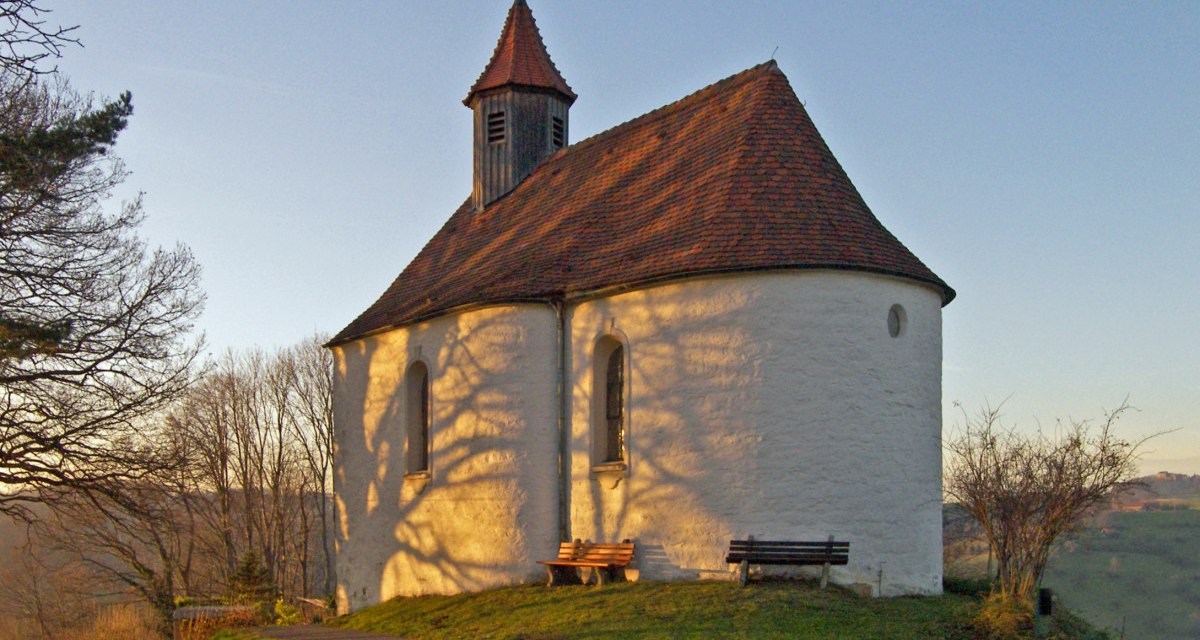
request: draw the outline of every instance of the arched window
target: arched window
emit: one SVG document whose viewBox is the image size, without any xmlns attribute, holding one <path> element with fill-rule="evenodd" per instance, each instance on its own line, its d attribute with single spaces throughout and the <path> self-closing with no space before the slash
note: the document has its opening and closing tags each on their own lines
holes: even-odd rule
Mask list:
<svg viewBox="0 0 1200 640">
<path fill-rule="evenodd" d="M 593 465 L 623 464 L 627 462 L 627 439 L 628 419 L 626 402 L 627 396 L 626 347 L 620 340 L 610 335 L 598 339 L 594 350 L 592 397 L 592 429 Z"/>
<path fill-rule="evenodd" d="M 426 364 L 418 361 L 411 366 L 406 379 L 407 411 L 406 427 L 407 431 L 408 458 L 407 473 L 427 473 L 429 469 L 430 396 L 429 374 Z"/>
<path fill-rule="evenodd" d="M 619 462 L 624 460 L 624 349 L 623 345 L 617 345 L 607 359 L 605 381 L 605 429 L 606 441 L 604 462 Z"/>
</svg>

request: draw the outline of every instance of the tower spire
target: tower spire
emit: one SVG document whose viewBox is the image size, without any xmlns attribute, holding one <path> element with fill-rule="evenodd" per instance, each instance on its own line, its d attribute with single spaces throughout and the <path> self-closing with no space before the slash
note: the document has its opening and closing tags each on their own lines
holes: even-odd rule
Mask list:
<svg viewBox="0 0 1200 640">
<path fill-rule="evenodd" d="M 492 57 L 463 102 L 470 108 L 474 99 L 481 93 L 507 86 L 517 86 L 559 93 L 569 105 L 575 101 L 576 96 L 553 63 L 541 37 L 531 10 L 524 0 L 515 0 L 508 13 L 507 19 Z"/>
<path fill-rule="evenodd" d="M 550 59 L 530 9 L 524 0 L 515 0 L 510 9 L 498 43 L 492 57 L 463 102 L 474 112 L 474 175 L 472 195 L 475 208 L 478 212 L 497 199 L 511 191 L 544 159 L 568 144 L 568 121 L 569 109 L 576 96 Z"/>
</svg>

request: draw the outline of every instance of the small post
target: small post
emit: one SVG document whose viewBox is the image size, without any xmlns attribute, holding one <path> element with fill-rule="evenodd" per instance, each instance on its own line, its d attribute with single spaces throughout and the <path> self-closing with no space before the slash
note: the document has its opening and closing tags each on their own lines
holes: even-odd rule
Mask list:
<svg viewBox="0 0 1200 640">
<path fill-rule="evenodd" d="M 820 582 L 820 589 L 823 590 L 827 587 L 831 564 L 831 560 L 833 548 L 834 536 L 830 533 L 826 546 L 826 562 L 824 563 Z"/>
<path fill-rule="evenodd" d="M 1034 638 L 1044 638 L 1048 637 L 1050 629 L 1050 621 L 1053 615 L 1053 606 L 1054 596 L 1052 590 L 1048 588 L 1039 588 L 1037 592 L 1037 599 L 1034 624 Z"/>
<path fill-rule="evenodd" d="M 747 586 L 749 574 L 749 560 L 744 558 L 739 564 L 739 571 L 738 575 L 739 579 L 739 584 L 743 587 Z M 746 555 L 751 555 L 753 548 L 754 535 L 747 535 L 747 548 Z"/>
</svg>

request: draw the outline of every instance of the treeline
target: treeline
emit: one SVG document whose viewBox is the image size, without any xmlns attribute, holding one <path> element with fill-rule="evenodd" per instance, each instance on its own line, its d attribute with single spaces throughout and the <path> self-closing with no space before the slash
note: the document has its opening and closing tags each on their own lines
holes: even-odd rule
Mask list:
<svg viewBox="0 0 1200 640">
<path fill-rule="evenodd" d="M 22 563 L 21 572 L 44 572 L 10 582 L 22 586 L 5 595 L 29 618 L 55 618 L 58 610 L 43 604 L 88 594 L 93 601 L 111 594 L 135 592 L 156 612 L 162 631 L 168 630 L 175 605 L 185 599 L 209 602 L 245 603 L 254 599 L 326 598 L 334 589 L 332 470 L 331 357 L 318 336 L 301 344 L 269 353 L 259 349 L 228 353 L 208 366 L 189 390 L 162 415 L 144 425 L 142 440 L 102 445 L 126 447 L 122 454 L 142 456 L 154 471 L 134 480 L 124 479 L 104 491 L 64 491 L 46 502 L 47 512 L 38 518 L 23 552 L 35 561 Z M 259 565 L 266 584 L 247 594 L 243 580 L 247 565 Z M 37 627 L 53 630 L 73 620 L 38 619 Z M 70 584 L 59 584 L 57 574 L 70 575 Z"/>
<path fill-rule="evenodd" d="M 250 555 L 257 557 L 280 590 L 288 595 L 324 597 L 333 590 L 332 505 L 332 460 L 331 355 L 321 347 L 322 338 L 317 337 L 298 346 L 268 354 L 260 350 L 225 355 L 210 374 L 194 387 L 168 418 L 168 428 L 181 443 L 187 481 L 180 502 L 194 526 L 195 549 L 204 561 L 181 576 L 186 593 L 214 593 L 227 584 L 239 561 Z"/>
</svg>

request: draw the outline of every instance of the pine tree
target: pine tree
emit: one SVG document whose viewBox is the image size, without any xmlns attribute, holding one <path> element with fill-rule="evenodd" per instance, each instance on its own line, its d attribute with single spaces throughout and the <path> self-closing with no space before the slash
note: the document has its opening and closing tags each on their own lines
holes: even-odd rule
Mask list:
<svg viewBox="0 0 1200 640">
<path fill-rule="evenodd" d="M 34 0 L 0 1 L 0 435 L 0 513 L 27 517 L 27 502 L 52 502 L 61 495 L 79 491 L 115 493 L 172 462 L 157 454 L 141 433 L 144 421 L 181 395 L 193 379 L 192 364 L 202 345 L 187 336 L 202 306 L 198 266 L 187 248 L 149 249 L 137 233 L 144 215 L 140 198 L 114 207 L 107 200 L 128 174 L 111 150 L 134 110 L 129 92 L 99 104 L 73 91 L 63 77 L 39 66 L 44 58 L 57 56 L 73 28 L 48 28 Z"/>
<path fill-rule="evenodd" d="M 261 564 L 258 555 L 253 552 L 248 552 L 243 558 L 231 576 L 228 587 L 228 595 L 231 602 L 241 604 L 256 604 L 273 601 L 276 587 L 266 567 Z"/>
</svg>

